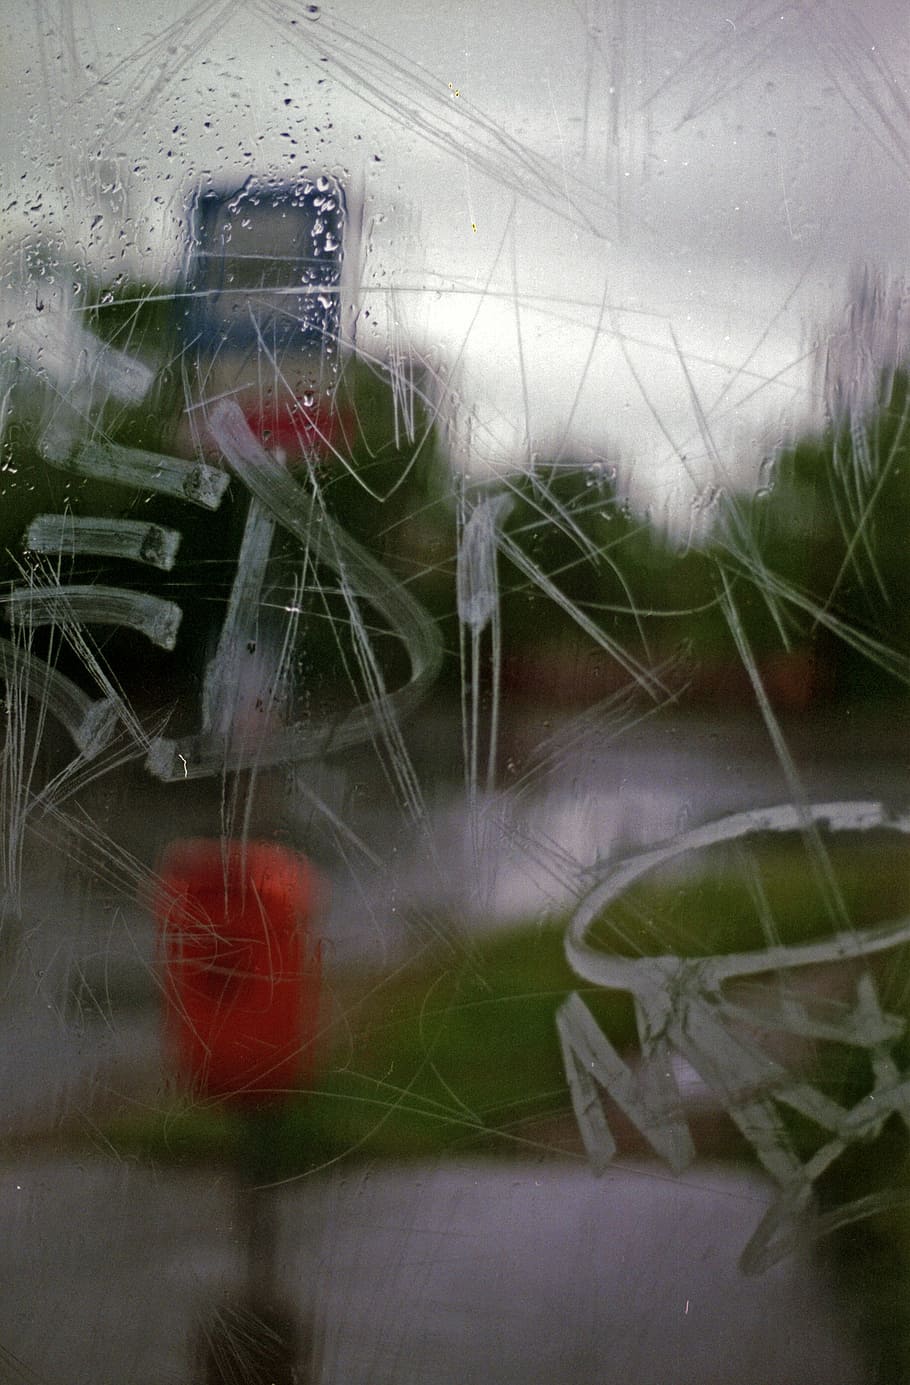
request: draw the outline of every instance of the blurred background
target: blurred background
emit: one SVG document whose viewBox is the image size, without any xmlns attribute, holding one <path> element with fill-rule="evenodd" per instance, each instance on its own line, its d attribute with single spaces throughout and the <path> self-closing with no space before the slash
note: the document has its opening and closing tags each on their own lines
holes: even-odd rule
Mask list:
<svg viewBox="0 0 910 1385">
<path fill-rule="evenodd" d="M 0 1009 L 0 1379 L 39 1381 L 614 1381 L 910 1380 L 907 1093 L 910 428 L 906 191 L 910 31 L 896 0 L 732 7 L 689 1 L 368 6 L 47 0 L 3 7 L 0 186 L 0 671 L 2 681 Z M 166 851 L 201 838 L 224 864 L 261 845 L 307 869 L 294 917 L 309 950 L 294 1060 L 250 1104 L 206 1075 L 240 1031 L 228 984 L 258 967 L 230 931 L 235 901 L 224 875 L 225 928 L 205 954 L 207 1037 L 182 949 L 199 916 L 175 912 Z M 193 1069 L 173 1035 L 184 1021 L 207 1055 Z"/>
</svg>

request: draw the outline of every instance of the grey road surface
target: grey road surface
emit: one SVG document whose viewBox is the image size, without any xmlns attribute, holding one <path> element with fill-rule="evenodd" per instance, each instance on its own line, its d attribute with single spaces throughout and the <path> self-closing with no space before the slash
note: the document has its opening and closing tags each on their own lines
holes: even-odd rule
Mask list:
<svg viewBox="0 0 910 1385">
<path fill-rule="evenodd" d="M 628 1166 L 601 1180 L 570 1164 L 456 1164 L 366 1168 L 319 1176 L 279 1191 L 279 1278 L 300 1319 L 315 1312 L 322 1346 L 320 1385 L 660 1385 L 800 1385 L 807 1380 L 860 1385 L 863 1371 L 817 1271 L 799 1256 L 754 1279 L 739 1274 L 736 1258 L 768 1203 L 769 1190 L 749 1176 L 701 1165 L 681 1179 L 666 1177 L 654 1166 Z M 242 1264 L 233 1187 L 225 1176 L 164 1174 L 100 1160 L 25 1164 L 0 1176 L 0 1344 L 35 1374 L 8 1377 L 59 1385 L 180 1385 L 191 1381 L 191 1342 L 216 1309 L 232 1301 Z"/>
</svg>

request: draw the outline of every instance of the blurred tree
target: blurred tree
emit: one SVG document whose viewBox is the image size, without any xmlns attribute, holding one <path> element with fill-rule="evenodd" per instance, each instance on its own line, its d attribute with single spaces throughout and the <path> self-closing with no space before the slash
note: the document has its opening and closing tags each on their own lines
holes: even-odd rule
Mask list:
<svg viewBox="0 0 910 1385">
<path fill-rule="evenodd" d="M 904 371 L 881 375 L 877 401 L 868 414 L 833 423 L 821 437 L 801 439 L 777 458 L 770 487 L 732 505 L 715 543 L 719 563 L 752 589 L 742 605 L 749 638 L 760 649 L 807 646 L 830 668 L 837 697 L 864 700 L 898 694 L 910 678 L 910 564 L 906 558 L 910 509 L 910 379 Z"/>
</svg>

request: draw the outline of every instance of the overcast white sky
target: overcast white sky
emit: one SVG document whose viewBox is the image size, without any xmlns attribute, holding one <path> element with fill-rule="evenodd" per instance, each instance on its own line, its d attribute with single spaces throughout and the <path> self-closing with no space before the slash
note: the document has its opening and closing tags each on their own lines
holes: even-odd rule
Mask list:
<svg viewBox="0 0 910 1385">
<path fill-rule="evenodd" d="M 533 451 L 600 456 L 616 462 L 636 502 L 679 507 L 719 461 L 747 485 L 761 455 L 796 424 L 819 417 L 811 347 L 845 306 L 849 271 L 858 262 L 901 275 L 907 263 L 909 15 L 902 1 L 724 5 L 716 0 L 515 0 L 369 4 L 356 0 L 312 6 L 257 0 L 240 7 L 231 0 L 52 0 L 27 6 L 0 0 L 6 37 L 2 50 L 3 223 L 8 239 L 56 228 L 80 257 L 111 273 L 115 258 L 166 288 L 180 253 L 184 196 L 202 177 L 240 181 L 246 172 L 290 177 L 299 166 L 340 170 L 363 194 L 371 231 L 362 270 L 360 343 L 380 351 L 390 342 L 455 369 L 458 398 L 451 421 L 467 457 L 515 462 Z M 126 210 L 99 201 L 97 159 L 117 159 L 130 180 Z"/>
</svg>

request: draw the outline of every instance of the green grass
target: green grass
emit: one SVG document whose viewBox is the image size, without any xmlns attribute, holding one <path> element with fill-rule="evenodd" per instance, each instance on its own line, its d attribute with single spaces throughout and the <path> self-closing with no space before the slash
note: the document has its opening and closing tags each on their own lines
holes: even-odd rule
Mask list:
<svg viewBox="0 0 910 1385">
<path fill-rule="evenodd" d="M 555 1010 L 576 983 L 563 955 L 563 924 L 552 921 L 488 939 L 456 962 L 415 965 L 372 986 L 363 996 L 348 990 L 332 1025 L 333 1050 L 313 1092 L 254 1117 L 239 1117 L 220 1106 L 187 1101 L 157 1114 L 114 1119 L 103 1132 L 121 1153 L 167 1162 L 250 1161 L 258 1177 L 290 1177 L 346 1155 L 377 1159 L 429 1157 L 465 1149 L 520 1153 L 539 1146 L 533 1131 L 538 1122 L 567 1117 L 570 1109 L 554 1023 Z M 630 1001 L 620 994 L 590 997 L 592 1006 L 618 1043 L 633 1042 L 634 1022 Z"/>
<path fill-rule="evenodd" d="M 889 833 L 845 833 L 827 842 L 820 855 L 794 835 L 770 841 L 757 838 L 699 852 L 699 874 L 694 874 L 691 860 L 680 858 L 632 885 L 591 930 L 589 939 L 603 950 L 621 956 L 666 952 L 689 958 L 766 949 L 772 942 L 787 945 L 824 939 L 845 922 L 859 929 L 902 916 L 910 907 L 910 851 L 904 839 Z"/>
</svg>

